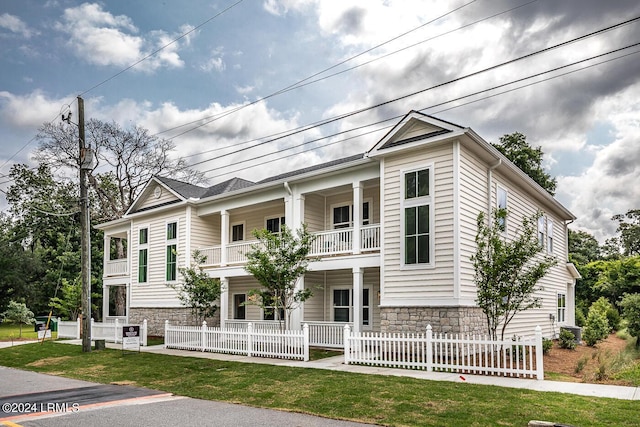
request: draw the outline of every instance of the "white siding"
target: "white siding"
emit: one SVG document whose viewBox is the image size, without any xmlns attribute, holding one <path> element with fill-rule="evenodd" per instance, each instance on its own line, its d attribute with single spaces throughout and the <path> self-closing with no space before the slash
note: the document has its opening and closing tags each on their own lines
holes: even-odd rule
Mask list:
<svg viewBox="0 0 640 427">
<path fill-rule="evenodd" d="M 383 195 L 384 203 L 383 210 L 385 217 L 384 237 L 385 241 L 383 305 L 424 305 L 432 299 L 442 300 L 453 297 L 453 152 L 451 143 L 403 153 L 385 158 L 384 183 Z M 432 231 L 434 240 L 434 267 L 417 269 L 413 268 L 409 269 L 401 267 L 401 199 L 402 195 L 401 174 L 403 170 L 419 168 L 433 163 L 434 173 L 434 205 L 435 225 Z"/>
<path fill-rule="evenodd" d="M 163 189 L 159 198 L 155 197 L 154 193 L 155 185 L 147 190 L 146 198 L 139 203 L 136 207 L 137 210 L 147 208 L 181 200 L 165 188 L 159 187 Z"/>
<path fill-rule="evenodd" d="M 324 231 L 324 222 L 325 198 L 317 194 L 307 194 L 305 197 L 305 210 L 304 214 L 305 220 L 304 220 L 308 227 L 308 231 L 313 232 Z"/>
</svg>

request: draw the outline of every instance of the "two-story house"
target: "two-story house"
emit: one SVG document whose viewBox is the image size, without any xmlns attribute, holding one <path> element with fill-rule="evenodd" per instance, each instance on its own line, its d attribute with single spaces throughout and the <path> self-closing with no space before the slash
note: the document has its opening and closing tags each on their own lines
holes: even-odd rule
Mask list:
<svg viewBox="0 0 640 427">
<path fill-rule="evenodd" d="M 236 177 L 206 188 L 160 177 L 153 178 L 123 218 L 97 226 L 104 231 L 106 250 L 113 238 L 127 238 L 127 259 L 104 259 L 104 318 L 110 319 L 109 295 L 115 286 L 127 287 L 127 319 L 133 323 L 148 319 L 151 334 L 161 334 L 164 321 L 194 323 L 168 283 L 180 282 L 179 267 L 190 265 L 192 252 L 198 249 L 208 258 L 204 266 L 210 276 L 219 278 L 223 285 L 219 322 L 224 325 L 235 322 L 266 321 L 278 315 L 246 303 L 249 291 L 260 286 L 244 269 L 245 254 L 253 243 L 251 230 L 264 228 L 277 233 L 282 223 L 295 230 L 304 222 L 316 238 L 311 255 L 318 258 L 297 286 L 311 288 L 314 295 L 292 314 L 292 325 L 304 323 L 341 326 L 348 322 L 357 330 L 400 331 L 423 331 L 428 323 L 437 331 L 471 333 L 486 331 L 486 319 L 475 301 L 474 269 L 470 257 L 475 253 L 476 215 L 500 207 L 509 209 L 504 236 L 515 236 L 523 218 L 540 210 L 545 213 L 538 226 L 541 249 L 557 258 L 558 262 L 540 283 L 542 307 L 519 314 L 510 325 L 508 334 L 531 334 L 536 325 L 542 326 L 545 336 L 554 336 L 562 325 L 574 325 L 574 284 L 579 276 L 574 266 L 567 262 L 567 225 L 576 218 L 549 194 L 470 128 L 466 128 L 416 112 L 410 112 L 384 137 L 365 153 L 252 182 Z"/>
</svg>

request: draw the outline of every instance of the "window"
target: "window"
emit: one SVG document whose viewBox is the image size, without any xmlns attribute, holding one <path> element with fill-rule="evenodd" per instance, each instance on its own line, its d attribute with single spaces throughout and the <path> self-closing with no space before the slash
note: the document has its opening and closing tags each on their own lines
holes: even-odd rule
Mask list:
<svg viewBox="0 0 640 427">
<path fill-rule="evenodd" d="M 166 281 L 176 281 L 177 265 L 177 222 L 173 222 L 171 223 L 167 223 L 166 246 Z"/>
<path fill-rule="evenodd" d="M 548 218 L 547 219 L 547 251 L 549 254 L 553 253 L 553 223 L 552 219 Z"/>
<path fill-rule="evenodd" d="M 148 279 L 148 228 L 140 228 L 139 231 L 139 243 L 138 266 L 138 283 L 146 283 Z"/>
<path fill-rule="evenodd" d="M 370 305 L 369 288 L 364 288 L 363 291 L 362 306 L 363 304 L 362 319 L 362 324 L 367 326 L 370 325 L 370 315 L 369 317 L 370 309 Z"/>
<path fill-rule="evenodd" d="M 284 300 L 280 305 L 282 307 L 276 310 L 275 298 L 273 295 L 269 297 L 268 296 L 266 301 L 264 301 L 263 320 L 285 320 L 285 315 L 284 308 L 282 308 Z M 277 311 L 277 316 L 275 315 Z"/>
<path fill-rule="evenodd" d="M 558 293 L 557 296 L 557 322 L 561 323 L 565 322 L 566 306 L 566 294 L 562 293 Z"/>
<path fill-rule="evenodd" d="M 431 232 L 432 224 L 432 185 L 432 167 L 404 173 L 404 198 L 402 202 L 403 213 L 402 218 L 403 242 L 403 265 L 409 265 L 432 264 L 432 245 L 433 237 Z"/>
<path fill-rule="evenodd" d="M 232 242 L 243 241 L 244 241 L 244 225 L 245 224 L 242 223 L 238 224 L 232 225 Z"/>
<path fill-rule="evenodd" d="M 501 211 L 507 211 L 507 201 L 508 195 L 507 190 L 499 186 L 497 188 L 497 208 Z M 499 218 L 498 223 L 501 231 L 506 232 L 507 228 L 506 220 L 506 213 L 503 213 Z"/>
<path fill-rule="evenodd" d="M 538 242 L 541 248 L 544 248 L 545 242 L 545 218 L 546 217 L 542 216 L 538 219 Z"/>
<path fill-rule="evenodd" d="M 350 322 L 350 312 L 351 308 L 350 303 L 350 297 L 351 289 L 333 289 L 333 306 L 334 322 Z"/>
<path fill-rule="evenodd" d="M 235 294 L 233 298 L 234 303 L 233 308 L 233 318 L 235 319 L 244 320 L 246 317 L 246 309 L 245 305 L 246 301 L 246 294 Z"/>
<path fill-rule="evenodd" d="M 275 218 L 270 218 L 266 220 L 266 228 L 269 232 L 274 233 L 279 233 L 281 230 L 281 226 L 285 224 L 285 217 L 277 217 Z"/>
<path fill-rule="evenodd" d="M 333 229 L 345 228 L 353 227 L 353 205 L 345 205 L 343 206 L 339 206 L 333 207 Z M 363 202 L 362 208 L 362 225 L 370 225 L 370 207 L 372 203 L 369 199 L 368 201 Z"/>
</svg>

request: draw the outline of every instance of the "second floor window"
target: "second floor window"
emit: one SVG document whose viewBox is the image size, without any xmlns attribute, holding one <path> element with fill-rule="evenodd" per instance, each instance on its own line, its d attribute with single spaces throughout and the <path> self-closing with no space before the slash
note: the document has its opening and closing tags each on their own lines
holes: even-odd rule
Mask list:
<svg viewBox="0 0 640 427">
<path fill-rule="evenodd" d="M 507 190 L 499 186 L 497 188 L 497 208 L 502 211 L 503 210 L 507 211 L 507 203 L 508 195 Z M 507 228 L 507 220 L 506 216 L 501 216 L 498 221 L 498 225 L 501 231 L 506 232 Z"/>
<path fill-rule="evenodd" d="M 232 239 L 232 242 L 244 241 L 244 224 L 234 224 L 236 225 L 232 225 L 231 235 Z"/>
<path fill-rule="evenodd" d="M 403 264 L 408 266 L 412 265 L 431 264 L 433 256 L 432 251 L 433 234 L 431 229 L 433 212 L 432 178 L 433 168 L 430 167 L 418 170 L 406 172 L 403 177 L 404 191 L 404 197 L 402 201 L 402 225 L 403 249 L 404 253 Z"/>
<path fill-rule="evenodd" d="M 146 283 L 148 279 L 148 228 L 141 228 L 139 231 L 139 236 L 138 267 L 138 283 Z"/>
<path fill-rule="evenodd" d="M 353 227 L 353 205 L 347 205 L 341 206 L 333 207 L 333 229 L 346 228 Z M 370 201 L 365 201 L 362 205 L 362 225 L 370 225 Z"/>
<path fill-rule="evenodd" d="M 281 226 L 285 224 L 285 217 L 277 217 L 275 218 L 268 218 L 266 221 L 266 228 L 269 232 L 274 233 L 279 233 L 281 230 Z"/>
<path fill-rule="evenodd" d="M 177 278 L 177 222 L 167 223 L 166 246 L 166 281 L 175 281 Z"/>
</svg>

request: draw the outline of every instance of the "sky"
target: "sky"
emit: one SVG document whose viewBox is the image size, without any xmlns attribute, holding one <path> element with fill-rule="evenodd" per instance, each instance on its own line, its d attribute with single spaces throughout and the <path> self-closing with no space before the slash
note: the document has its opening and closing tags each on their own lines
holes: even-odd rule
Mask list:
<svg viewBox="0 0 640 427">
<path fill-rule="evenodd" d="M 192 167 L 205 172 L 210 185 L 235 176 L 253 180 L 366 151 L 376 143 L 401 116 L 414 109 L 472 129 L 490 143 L 516 131 L 525 134 L 530 145 L 543 148 L 546 170 L 558 179 L 556 198 L 578 218 L 570 227 L 591 233 L 602 242 L 616 233 L 612 216 L 640 206 L 640 44 L 640 4 L 637 0 L 454 0 L 339 0 L 153 0 L 85 2 L 69 0 L 0 0 L 0 209 L 7 209 L 4 193 L 12 183 L 6 175 L 15 163 L 35 165 L 31 155 L 38 145 L 34 138 L 44 123 L 59 121 L 61 112 L 76 111 L 76 96 L 84 98 L 86 118 L 114 121 L 124 127 L 142 126 L 155 136 L 172 140 L 176 147 L 173 157 L 183 156 Z M 360 110 L 365 111 L 297 133 L 302 127 Z M 576 41 L 572 40 L 631 20 L 633 21 Z M 565 42 L 571 42 L 534 55 L 529 55 Z"/>
</svg>

